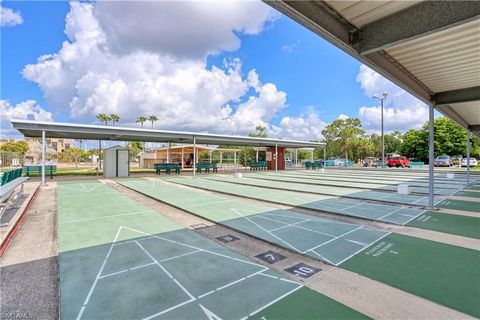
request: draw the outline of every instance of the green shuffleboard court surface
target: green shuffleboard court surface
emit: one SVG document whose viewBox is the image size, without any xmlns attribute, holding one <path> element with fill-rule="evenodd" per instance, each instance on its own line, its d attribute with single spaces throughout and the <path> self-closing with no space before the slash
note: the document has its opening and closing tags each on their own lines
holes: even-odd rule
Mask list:
<svg viewBox="0 0 480 320">
<path fill-rule="evenodd" d="M 476 198 L 478 202 L 479 200 L 480 202 L 480 192 L 478 191 L 463 189 L 453 194 L 456 196 L 467 197 Z"/>
<path fill-rule="evenodd" d="M 370 245 L 386 236 L 388 232 L 362 226 L 325 219 L 303 214 L 289 210 L 280 210 L 273 207 L 259 205 L 242 199 L 234 199 L 172 184 L 165 183 L 160 180 L 150 181 L 144 179 L 128 180 L 120 182 L 125 186 L 166 203 L 214 222 L 219 223 L 242 232 L 285 248 L 337 266 L 360 252 Z"/>
<path fill-rule="evenodd" d="M 467 211 L 480 213 L 480 202 L 478 201 L 467 201 L 459 200 L 447 199 L 443 201 L 442 201 L 436 205 L 440 208 L 452 209 L 454 210 Z"/>
<path fill-rule="evenodd" d="M 313 179 L 309 177 L 301 177 L 284 175 L 262 174 L 249 174 L 245 177 L 251 178 L 262 179 L 260 180 L 276 181 L 284 183 L 293 183 L 317 186 L 323 186 L 327 187 L 331 186 L 338 187 L 349 187 L 353 188 L 374 190 L 392 192 L 397 192 L 398 183 L 377 183 L 370 181 L 358 181 L 330 179 L 326 178 L 318 179 Z M 451 195 L 458 189 L 453 189 L 435 188 L 435 195 Z M 428 187 L 411 186 L 411 190 L 413 193 L 428 194 Z"/>
<path fill-rule="evenodd" d="M 450 214 L 441 212 L 426 211 L 415 219 L 409 222 L 407 225 L 408 226 L 431 230 L 462 236 L 473 238 L 480 239 L 480 217 L 474 217 Z"/>
<path fill-rule="evenodd" d="M 421 195 L 404 195 L 390 192 L 368 191 L 364 191 L 354 188 L 346 188 L 331 186 L 327 186 L 313 185 L 275 181 L 271 181 L 249 178 L 247 176 L 240 179 L 232 176 L 211 176 L 207 179 L 211 180 L 229 183 L 241 184 L 266 188 L 272 188 L 291 191 L 316 193 L 325 195 L 336 196 L 345 196 L 351 198 L 362 200 L 369 200 L 391 202 L 391 203 L 409 205 L 424 205 L 428 204 L 428 197 Z M 443 200 L 443 197 L 435 197 L 435 204 Z"/>
<path fill-rule="evenodd" d="M 422 213 L 423 210 L 395 205 L 374 203 L 369 203 L 364 201 L 344 198 L 340 198 L 332 196 L 303 193 L 297 191 L 277 190 L 248 185 L 236 184 L 217 181 L 210 179 L 193 179 L 189 177 L 169 177 L 161 179 L 179 184 L 217 192 L 221 192 L 234 195 L 293 206 L 322 211 L 343 215 L 351 216 L 403 225 Z"/>
<path fill-rule="evenodd" d="M 57 194 L 59 223 L 58 227 L 60 282 L 60 314 L 62 319 L 238 319 L 254 318 L 284 319 L 283 314 L 286 307 L 294 319 L 305 319 L 307 313 L 318 315 L 318 319 L 338 318 L 343 319 L 364 319 L 363 315 L 333 300 L 279 274 L 210 240 L 184 228 L 155 211 L 103 184 L 96 182 L 58 183 Z M 295 304 L 304 300 L 304 305 Z"/>
<path fill-rule="evenodd" d="M 341 265 L 344 268 L 398 288 L 476 317 L 480 317 L 480 309 L 479 305 L 480 297 L 480 251 L 462 248 L 422 239 L 394 234 L 390 234 L 374 245 Z"/>
<path fill-rule="evenodd" d="M 399 184 L 404 183 L 408 184 L 417 190 L 416 192 L 424 192 L 428 193 L 428 181 L 405 179 L 393 179 L 388 176 L 378 177 L 379 178 L 371 177 L 362 177 L 339 175 L 332 173 L 328 173 L 328 169 L 323 173 L 314 173 L 310 174 L 306 173 L 284 172 L 274 174 L 272 173 L 261 173 L 256 175 L 273 178 L 277 177 L 282 179 L 287 178 L 292 178 L 315 182 L 317 181 L 329 183 L 343 183 L 347 182 L 348 184 L 353 183 L 361 185 L 363 184 L 375 186 L 378 186 L 387 190 Z M 444 183 L 436 181 L 435 182 L 441 193 L 455 192 L 465 184 L 463 183 Z"/>
</svg>

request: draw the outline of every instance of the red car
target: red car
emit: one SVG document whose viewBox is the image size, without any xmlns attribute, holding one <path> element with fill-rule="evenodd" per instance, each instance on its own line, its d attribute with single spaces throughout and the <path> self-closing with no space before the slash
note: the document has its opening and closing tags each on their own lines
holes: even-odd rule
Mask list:
<svg viewBox="0 0 480 320">
<path fill-rule="evenodd" d="M 388 167 L 410 167 L 410 160 L 405 156 L 395 156 L 388 159 L 387 163 Z"/>
</svg>

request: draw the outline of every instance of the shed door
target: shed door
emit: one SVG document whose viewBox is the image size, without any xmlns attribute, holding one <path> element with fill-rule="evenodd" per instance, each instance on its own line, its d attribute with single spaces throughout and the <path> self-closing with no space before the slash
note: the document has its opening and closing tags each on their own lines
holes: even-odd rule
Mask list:
<svg viewBox="0 0 480 320">
<path fill-rule="evenodd" d="M 117 177 L 128 177 L 129 175 L 129 152 L 126 150 L 117 150 Z"/>
</svg>

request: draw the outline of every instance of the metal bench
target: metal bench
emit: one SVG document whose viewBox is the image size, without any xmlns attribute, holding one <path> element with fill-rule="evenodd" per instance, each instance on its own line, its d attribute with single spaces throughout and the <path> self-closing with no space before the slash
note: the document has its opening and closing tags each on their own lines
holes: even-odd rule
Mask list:
<svg viewBox="0 0 480 320">
<path fill-rule="evenodd" d="M 37 165 L 33 166 L 29 165 L 28 166 L 24 166 L 23 169 L 24 171 L 26 176 L 30 177 L 31 174 L 41 174 L 42 172 L 42 166 Z M 57 166 L 55 165 L 45 165 L 45 172 L 47 176 L 48 174 L 52 180 L 53 176 L 57 171 Z"/>
<path fill-rule="evenodd" d="M 177 163 L 163 163 L 159 164 L 154 164 L 155 172 L 158 175 L 160 175 L 161 171 L 164 170 L 166 174 L 171 174 L 172 170 L 173 171 L 178 174 L 180 174 L 181 170 L 181 166 Z"/>
<path fill-rule="evenodd" d="M 425 163 L 423 162 L 410 162 L 410 168 L 419 167 L 421 167 L 419 168 L 423 167 Z"/>
<path fill-rule="evenodd" d="M 256 162 L 251 162 L 250 165 L 250 169 L 251 171 L 262 170 L 266 170 L 267 168 L 267 162 L 265 161 L 260 161 Z"/>
<path fill-rule="evenodd" d="M 214 172 L 218 172 L 218 169 L 216 163 L 208 162 L 200 162 L 196 164 L 196 171 L 197 173 L 201 173 L 202 170 L 204 170 L 204 172 L 210 172 L 211 169 Z"/>
</svg>

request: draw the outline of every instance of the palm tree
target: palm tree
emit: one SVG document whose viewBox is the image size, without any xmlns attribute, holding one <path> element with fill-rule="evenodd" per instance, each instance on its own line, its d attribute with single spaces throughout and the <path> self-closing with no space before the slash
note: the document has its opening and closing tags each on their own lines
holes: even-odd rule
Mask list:
<svg viewBox="0 0 480 320">
<path fill-rule="evenodd" d="M 138 124 L 139 122 L 142 128 L 143 128 L 144 123 L 148 120 L 147 117 L 143 116 L 139 116 L 136 121 Z"/>
<path fill-rule="evenodd" d="M 148 119 L 151 123 L 152 129 L 154 126 L 154 122 L 158 121 L 159 119 L 158 117 L 154 115 L 150 115 L 148 118 Z"/>
<path fill-rule="evenodd" d="M 112 122 L 112 125 L 115 126 L 115 123 L 118 122 L 119 122 L 120 118 L 121 117 L 117 114 L 110 114 L 109 117 Z"/>
<path fill-rule="evenodd" d="M 101 113 L 96 116 L 96 117 L 102 124 L 107 125 L 108 125 L 108 121 L 111 121 L 110 116 L 107 115 L 103 113 Z"/>
</svg>

